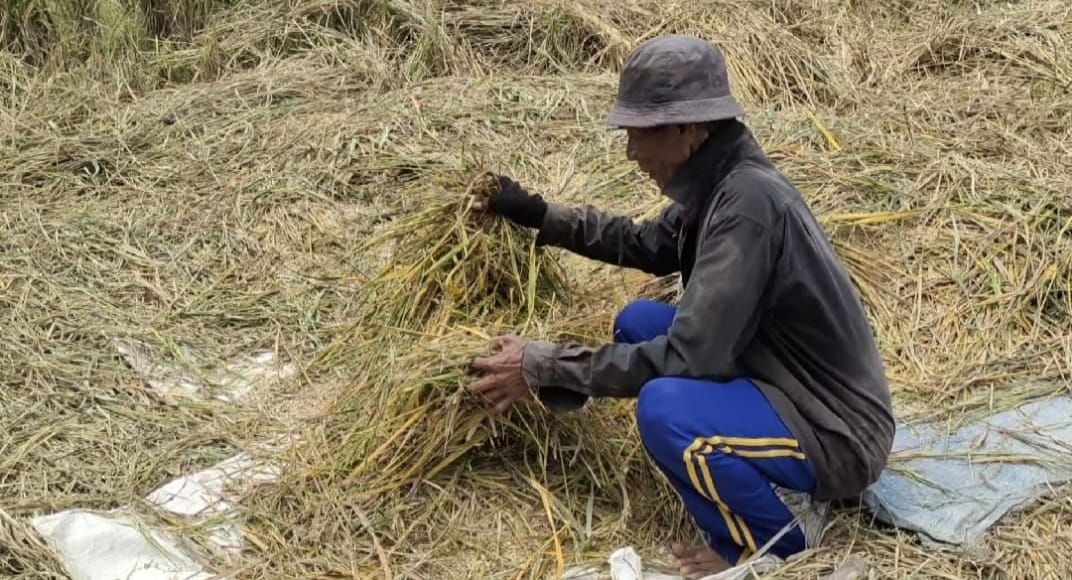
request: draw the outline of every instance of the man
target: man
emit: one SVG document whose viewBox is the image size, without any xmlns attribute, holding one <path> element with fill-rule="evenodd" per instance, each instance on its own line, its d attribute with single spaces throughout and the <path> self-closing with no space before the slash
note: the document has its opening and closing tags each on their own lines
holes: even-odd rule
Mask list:
<svg viewBox="0 0 1072 580">
<path fill-rule="evenodd" d="M 807 547 L 804 534 L 776 490 L 797 490 L 820 502 L 855 497 L 876 480 L 887 460 L 894 432 L 890 396 L 882 365 L 865 313 L 849 278 L 801 195 L 769 161 L 747 128 L 737 120 L 744 112 L 731 94 L 724 57 L 714 46 L 694 37 L 668 36 L 646 41 L 630 56 L 621 74 L 618 96 L 608 122 L 628 132 L 627 154 L 672 202 L 657 219 L 639 224 L 590 208 L 570 208 L 546 202 L 504 176 L 501 191 L 481 206 L 538 231 L 538 243 L 558 246 L 590 258 L 659 275 L 680 272 L 685 289 L 678 307 L 647 301 L 633 302 L 616 317 L 613 343 L 595 347 L 498 338 L 491 356 L 473 362 L 483 376 L 472 384 L 500 412 L 533 394 L 551 403 L 564 388 L 582 402 L 589 397 L 637 397 L 637 423 L 644 447 L 675 488 L 710 545 L 693 548 L 673 546 L 684 575 L 696 579 L 744 561 L 782 531 L 769 552 L 784 558 Z"/>
</svg>

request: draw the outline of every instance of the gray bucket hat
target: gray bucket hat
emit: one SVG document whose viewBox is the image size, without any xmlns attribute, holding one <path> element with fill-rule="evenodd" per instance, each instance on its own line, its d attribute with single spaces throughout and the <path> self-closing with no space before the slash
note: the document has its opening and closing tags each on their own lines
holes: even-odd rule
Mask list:
<svg viewBox="0 0 1072 580">
<path fill-rule="evenodd" d="M 717 47 L 697 37 L 669 35 L 657 37 L 644 42 L 634 50 L 623 67 L 620 77 L 617 99 L 608 119 L 609 124 L 619 127 L 651 127 L 661 125 L 708 122 L 744 116 L 744 110 L 731 94 L 725 59 Z"/>
</svg>

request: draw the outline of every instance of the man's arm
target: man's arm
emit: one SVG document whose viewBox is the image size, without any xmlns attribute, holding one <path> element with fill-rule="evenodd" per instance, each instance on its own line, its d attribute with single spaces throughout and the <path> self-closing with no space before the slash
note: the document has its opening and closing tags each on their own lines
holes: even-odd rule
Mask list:
<svg viewBox="0 0 1072 580">
<path fill-rule="evenodd" d="M 638 223 L 626 217 L 614 216 L 592 207 L 569 207 L 549 203 L 537 239 L 539 245 L 554 245 L 588 258 L 614 265 L 637 269 L 653 275 L 665 275 L 674 273 L 680 270 L 677 242 L 681 219 L 681 206 L 672 204 L 663 210 L 657 218 Z"/>
<path fill-rule="evenodd" d="M 537 389 L 542 386 L 558 386 L 589 396 L 606 397 L 634 397 L 644 384 L 662 375 L 722 380 L 734 379 L 736 359 L 753 338 L 761 315 L 758 311 L 776 257 L 769 227 L 749 217 L 732 214 L 719 218 L 708 225 L 699 249 L 692 277 L 667 335 L 640 344 L 611 344 L 592 348 L 576 344 L 528 343 L 523 353 L 522 370 L 527 383 Z"/>
<path fill-rule="evenodd" d="M 677 236 L 680 229 L 681 208 L 675 204 L 668 207 L 655 219 L 637 224 L 628 218 L 613 216 L 590 207 L 574 208 L 548 203 L 539 195 L 531 194 L 507 176 L 496 176 L 500 189 L 485 200 L 476 200 L 474 207 L 489 210 L 525 227 L 539 229 L 537 244 L 557 246 L 586 257 L 614 265 L 635 268 L 656 275 L 667 275 L 680 270 L 677 248 Z"/>
</svg>

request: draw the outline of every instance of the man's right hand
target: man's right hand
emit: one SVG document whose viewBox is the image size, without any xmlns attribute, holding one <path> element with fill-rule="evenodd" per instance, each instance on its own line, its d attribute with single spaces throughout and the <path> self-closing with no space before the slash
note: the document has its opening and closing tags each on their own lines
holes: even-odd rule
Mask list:
<svg viewBox="0 0 1072 580">
<path fill-rule="evenodd" d="M 491 212 L 502 216 L 522 226 L 537 229 L 541 226 L 547 210 L 547 204 L 540 195 L 530 194 L 517 183 L 508 177 L 500 175 L 495 175 L 499 185 L 499 191 L 487 198 L 475 200 L 473 206 L 478 210 Z"/>
</svg>

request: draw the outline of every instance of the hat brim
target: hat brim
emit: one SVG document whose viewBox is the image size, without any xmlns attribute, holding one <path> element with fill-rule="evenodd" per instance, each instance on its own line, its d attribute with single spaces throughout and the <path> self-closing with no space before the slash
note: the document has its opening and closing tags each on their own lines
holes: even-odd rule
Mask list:
<svg viewBox="0 0 1072 580">
<path fill-rule="evenodd" d="M 608 116 L 607 123 L 612 126 L 622 128 L 646 128 L 665 125 L 711 122 L 744 116 L 744 110 L 732 95 L 721 97 L 688 101 L 682 101 L 654 104 L 640 104 L 617 102 Z"/>
</svg>

